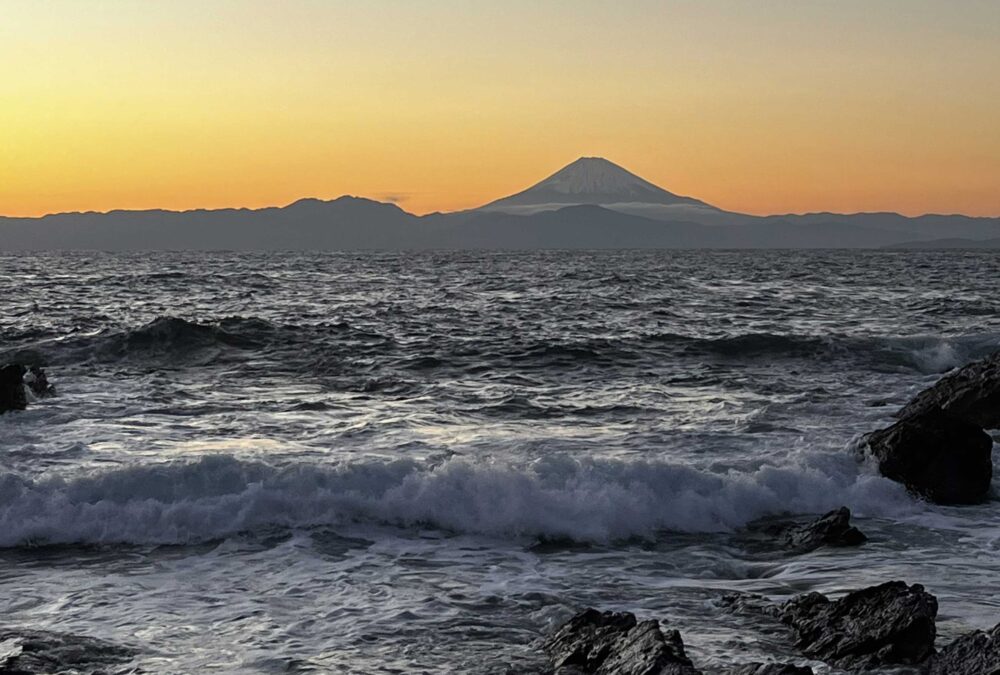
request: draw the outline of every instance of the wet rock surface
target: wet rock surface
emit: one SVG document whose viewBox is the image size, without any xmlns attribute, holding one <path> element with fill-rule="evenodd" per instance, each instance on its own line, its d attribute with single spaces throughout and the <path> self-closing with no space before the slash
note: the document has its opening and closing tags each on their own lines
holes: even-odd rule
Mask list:
<svg viewBox="0 0 1000 675">
<path fill-rule="evenodd" d="M 31 365 L 27 366 L 20 363 L 9 363 L 0 367 L 0 414 L 12 411 L 26 410 L 29 402 L 29 393 L 36 398 L 45 398 L 55 395 L 55 388 L 49 381 L 46 373 L 39 365 Z"/>
<path fill-rule="evenodd" d="M 12 411 L 23 410 L 27 407 L 27 399 L 23 384 L 23 380 L 25 373 L 25 368 L 17 363 L 0 366 L 0 414 Z"/>
<path fill-rule="evenodd" d="M 116 669 L 133 660 L 134 652 L 126 647 L 89 637 L 19 629 L 0 629 L 0 675 L 36 675 L 42 673 L 66 673 L 94 675 L 137 671 Z"/>
<path fill-rule="evenodd" d="M 957 418 L 987 429 L 1000 428 L 1000 351 L 986 358 L 969 364 L 955 372 L 942 378 L 936 383 L 913 398 L 897 415 L 903 419 L 940 409 Z"/>
<path fill-rule="evenodd" d="M 936 629 L 937 599 L 918 584 L 910 586 L 901 581 L 894 581 L 852 592 L 835 602 L 816 592 L 796 597 L 777 608 L 777 617 L 792 628 L 798 637 L 797 644 L 805 655 L 843 668 L 855 670 L 887 666 L 920 664 L 933 654 Z"/>
<path fill-rule="evenodd" d="M 54 396 L 56 392 L 54 387 L 49 381 L 46 372 L 40 367 L 36 365 L 28 367 L 22 381 L 37 398 L 44 398 Z"/>
<path fill-rule="evenodd" d="M 805 553 L 825 546 L 836 547 L 846 547 L 859 546 L 867 541 L 867 537 L 857 528 L 850 524 L 851 512 L 847 507 L 841 507 L 809 522 L 803 523 L 774 523 L 762 525 L 759 529 L 762 533 L 771 537 L 778 548 L 797 553 Z"/>
<path fill-rule="evenodd" d="M 902 483 L 913 492 L 940 504 L 964 504 L 981 502 L 986 496 L 992 480 L 992 438 L 976 424 L 938 409 L 933 410 L 903 419 L 889 427 L 872 433 L 867 439 L 869 451 L 878 463 L 879 470 L 884 476 Z"/>
<path fill-rule="evenodd" d="M 835 602 L 818 593 L 803 594 L 781 605 L 772 604 L 765 596 L 745 593 L 732 593 L 722 597 L 722 604 L 737 614 L 775 618 L 790 626 L 798 638 L 798 645 L 805 655 L 828 663 L 847 673 L 887 672 L 932 675 L 1000 675 L 1000 623 L 988 631 L 977 630 L 962 636 L 935 652 L 937 601 L 919 585 L 907 586 L 904 582 L 894 581 L 856 591 Z M 778 663 L 751 663 L 723 671 L 730 675 L 793 675 L 813 672 L 809 667 Z"/>
<path fill-rule="evenodd" d="M 932 660 L 929 671 L 930 675 L 1000 675 L 1000 623 L 991 630 L 987 631 L 975 631 L 960 637 L 942 649 Z"/>
<path fill-rule="evenodd" d="M 626 612 L 603 612 L 593 609 L 586 609 L 572 618 L 546 639 L 543 647 L 552 662 L 554 672 L 563 675 L 589 674 L 602 675 L 698 675 L 698 671 L 686 656 L 680 633 L 675 630 L 663 632 L 656 620 L 638 621 L 633 614 Z"/>
</svg>

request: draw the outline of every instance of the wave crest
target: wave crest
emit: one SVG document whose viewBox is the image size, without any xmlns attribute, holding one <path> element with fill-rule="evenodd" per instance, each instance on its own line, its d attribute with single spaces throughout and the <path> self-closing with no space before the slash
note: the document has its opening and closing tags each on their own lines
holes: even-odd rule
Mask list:
<svg viewBox="0 0 1000 675">
<path fill-rule="evenodd" d="M 764 466 L 748 472 L 713 473 L 665 462 L 575 459 L 557 454 L 524 467 L 451 459 L 437 465 L 410 461 L 358 461 L 337 465 L 297 464 L 280 468 L 218 454 L 195 461 L 138 466 L 73 478 L 30 481 L 8 474 L 0 479 L 0 546 L 13 547 L 27 544 L 106 543 L 158 544 L 199 542 L 266 527 L 307 527 L 358 522 L 407 527 L 434 527 L 456 532 L 503 537 L 547 537 L 600 542 L 653 536 L 662 531 L 708 532 L 729 530 L 768 514 L 820 512 L 846 503 L 864 515 L 890 515 L 917 508 L 900 486 L 872 474 L 860 473 L 851 458 L 828 455 L 803 456 L 787 467 Z"/>
<path fill-rule="evenodd" d="M 939 374 L 1000 349 L 1000 334 L 993 332 L 956 336 L 855 336 L 843 334 L 807 335 L 755 332 L 699 337 L 670 332 L 572 340 L 530 338 L 522 341 L 487 335 L 473 343 L 464 340 L 454 343 L 427 335 L 414 335 L 411 344 L 402 344 L 391 337 L 355 327 L 343 322 L 301 325 L 279 324 L 257 317 L 230 317 L 208 322 L 196 322 L 165 315 L 139 327 L 51 339 L 23 345 L 12 357 L 52 363 L 128 360 L 157 364 L 200 365 L 219 359 L 237 359 L 249 352 L 268 355 L 299 370 L 340 373 L 355 358 L 365 358 L 387 368 L 415 371 L 450 369 L 478 372 L 495 366 L 528 369 L 579 367 L 644 367 L 652 361 L 665 364 L 679 358 L 741 363 L 788 360 L 834 363 L 850 362 L 883 371 L 906 370 Z"/>
</svg>

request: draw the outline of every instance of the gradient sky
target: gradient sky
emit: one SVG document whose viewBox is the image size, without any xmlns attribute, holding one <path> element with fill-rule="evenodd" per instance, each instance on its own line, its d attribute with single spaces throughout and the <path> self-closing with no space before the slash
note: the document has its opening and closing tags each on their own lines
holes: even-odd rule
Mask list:
<svg viewBox="0 0 1000 675">
<path fill-rule="evenodd" d="M 353 194 L 394 201 L 415 213 L 475 206 L 527 187 L 581 155 L 602 155 L 674 192 L 691 195 L 727 209 L 756 213 L 886 210 L 1000 215 L 1000 2 L 992 0 L 789 0 L 747 1 L 445 0 L 4 0 L 0 8 L 0 213 L 15 215 L 116 208 L 258 206 L 288 203 L 300 197 Z"/>
</svg>

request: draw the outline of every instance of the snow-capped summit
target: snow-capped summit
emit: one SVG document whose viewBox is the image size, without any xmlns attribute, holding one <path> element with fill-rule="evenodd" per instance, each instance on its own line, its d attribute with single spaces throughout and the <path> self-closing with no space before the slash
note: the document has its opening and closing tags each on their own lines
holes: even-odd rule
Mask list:
<svg viewBox="0 0 1000 675">
<path fill-rule="evenodd" d="M 598 205 L 618 210 L 647 210 L 651 207 L 684 206 L 712 209 L 709 205 L 696 199 L 671 193 L 603 158 L 597 157 L 582 157 L 535 185 L 517 194 L 489 203 L 479 210 L 512 213 L 528 213 L 562 208 L 577 205 Z"/>
</svg>

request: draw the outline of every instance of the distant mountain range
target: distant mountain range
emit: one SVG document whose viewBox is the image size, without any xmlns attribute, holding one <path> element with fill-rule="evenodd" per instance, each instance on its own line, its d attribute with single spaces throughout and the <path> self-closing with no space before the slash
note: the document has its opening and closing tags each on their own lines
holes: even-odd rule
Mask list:
<svg viewBox="0 0 1000 675">
<path fill-rule="evenodd" d="M 281 208 L 196 210 L 179 212 L 160 210 L 65 213 L 33 218 L 0 217 L 0 250 L 183 250 L 540 249 L 668 248 L 1000 248 L 1000 218 L 981 218 L 958 215 L 928 215 L 912 218 L 893 213 L 779 215 L 762 217 L 724 211 L 694 198 L 673 194 L 602 158 L 580 158 L 529 189 L 471 210 L 415 216 L 392 204 L 346 196 L 330 201 L 303 199 Z"/>
<path fill-rule="evenodd" d="M 890 248 L 904 249 L 1000 249 L 1000 238 L 986 239 L 981 240 L 964 238 L 944 238 L 928 240 L 903 242 L 892 245 Z"/>
</svg>

